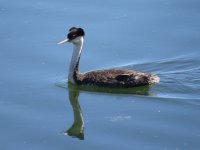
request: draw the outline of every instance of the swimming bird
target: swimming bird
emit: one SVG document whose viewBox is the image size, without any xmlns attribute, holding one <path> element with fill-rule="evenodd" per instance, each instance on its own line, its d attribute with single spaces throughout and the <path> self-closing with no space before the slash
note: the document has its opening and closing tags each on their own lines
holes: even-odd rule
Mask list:
<svg viewBox="0 0 200 150">
<path fill-rule="evenodd" d="M 142 71 L 128 70 L 124 69 L 124 70 L 120 69 L 98 70 L 85 73 L 80 73 L 79 70 L 79 63 L 81 54 L 83 47 L 85 33 L 83 29 L 81 28 L 73 27 L 69 29 L 69 34 L 68 32 L 67 38 L 57 44 L 63 44 L 68 42 L 73 44 L 73 52 L 69 70 L 68 78 L 68 82 L 78 85 L 90 85 L 102 87 L 117 88 L 127 88 L 141 86 L 159 83 L 160 79 L 157 75 L 150 73 L 140 72 Z"/>
</svg>

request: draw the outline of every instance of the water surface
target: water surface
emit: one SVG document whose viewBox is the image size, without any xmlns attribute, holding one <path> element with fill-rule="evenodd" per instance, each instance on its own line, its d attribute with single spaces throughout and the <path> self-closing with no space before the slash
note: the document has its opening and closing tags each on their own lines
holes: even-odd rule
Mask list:
<svg viewBox="0 0 200 150">
<path fill-rule="evenodd" d="M 0 76 L 0 149 L 5 150 L 17 149 L 26 150 L 45 150 L 84 149 L 107 150 L 114 149 L 119 150 L 123 149 L 130 150 L 137 149 L 148 150 L 152 149 L 173 150 L 198 150 L 200 146 L 200 97 L 200 81 L 199 77 L 200 71 L 200 43 L 200 2 L 196 0 L 134 0 L 116 1 L 112 0 L 104 1 L 81 1 L 77 0 L 71 1 L 22 0 L 9 2 L 5 0 L 0 0 L 0 35 L 1 39 L 0 60 L 1 71 Z M 114 68 L 134 69 L 151 72 L 159 75 L 161 79 L 160 85 L 139 89 L 140 93 L 124 94 L 85 91 L 73 86 L 61 89 L 56 83 L 62 83 L 66 80 L 72 51 L 72 45 L 58 46 L 56 43 L 66 37 L 67 29 L 73 26 L 79 26 L 84 28 L 86 32 L 84 49 L 80 64 L 80 70 L 84 72 L 95 69 Z"/>
</svg>

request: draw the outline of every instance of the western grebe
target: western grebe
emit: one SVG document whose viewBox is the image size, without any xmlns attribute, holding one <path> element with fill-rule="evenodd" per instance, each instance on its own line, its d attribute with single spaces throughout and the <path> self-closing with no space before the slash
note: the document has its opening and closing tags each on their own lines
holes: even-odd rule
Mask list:
<svg viewBox="0 0 200 150">
<path fill-rule="evenodd" d="M 59 44 L 63 44 L 68 42 L 73 44 L 73 53 L 70 65 L 68 77 L 68 82 L 71 82 L 72 84 L 81 85 L 94 85 L 102 87 L 124 88 L 140 86 L 154 84 L 159 83 L 160 78 L 156 75 L 149 73 L 131 70 L 114 70 L 116 69 L 108 70 L 99 70 L 88 72 L 83 74 L 79 72 L 79 62 L 83 46 L 84 38 L 84 34 L 85 36 L 84 29 L 80 28 L 73 27 L 69 29 L 69 32 L 66 39 L 58 43 Z"/>
</svg>

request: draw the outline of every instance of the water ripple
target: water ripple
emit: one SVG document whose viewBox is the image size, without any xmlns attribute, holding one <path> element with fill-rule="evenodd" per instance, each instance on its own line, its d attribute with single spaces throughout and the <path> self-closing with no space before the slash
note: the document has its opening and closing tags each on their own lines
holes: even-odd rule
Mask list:
<svg viewBox="0 0 200 150">
<path fill-rule="evenodd" d="M 143 70 L 148 72 L 152 72 L 158 74 L 161 79 L 161 81 L 159 85 L 154 88 L 154 90 L 157 94 L 156 95 L 163 97 L 177 98 L 188 99 L 194 99 L 199 100 L 200 82 L 199 76 L 200 72 L 200 61 L 197 57 L 198 55 L 193 54 L 195 55 L 185 55 L 177 57 L 151 62 L 147 62 L 135 64 L 130 64 L 126 66 L 120 67 L 121 68 L 133 69 L 138 70 Z"/>
</svg>

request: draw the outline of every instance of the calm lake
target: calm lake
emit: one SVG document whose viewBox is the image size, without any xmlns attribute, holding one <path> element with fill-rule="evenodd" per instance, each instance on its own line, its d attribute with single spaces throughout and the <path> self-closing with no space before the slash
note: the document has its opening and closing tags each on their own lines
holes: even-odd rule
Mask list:
<svg viewBox="0 0 200 150">
<path fill-rule="evenodd" d="M 200 0 L 109 0 L 105 1 L 75 0 L 71 1 L 67 0 L 20 0 L 16 1 L 0 0 L 0 84 L 0 150 L 55 150 L 133 150 L 200 150 L 200 42 Z M 56 43 L 65 38 L 68 30 L 72 26 L 83 27 L 86 33 L 84 47 L 80 63 L 80 71 L 84 72 L 97 69 L 108 69 L 112 68 L 133 69 L 157 74 L 161 79 L 160 84 L 154 86 L 137 88 L 131 93 L 127 91 L 113 91 L 109 89 L 97 92 L 87 91 L 66 83 L 72 51 L 72 45 L 68 44 L 60 46 Z"/>
</svg>

